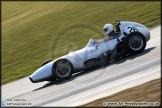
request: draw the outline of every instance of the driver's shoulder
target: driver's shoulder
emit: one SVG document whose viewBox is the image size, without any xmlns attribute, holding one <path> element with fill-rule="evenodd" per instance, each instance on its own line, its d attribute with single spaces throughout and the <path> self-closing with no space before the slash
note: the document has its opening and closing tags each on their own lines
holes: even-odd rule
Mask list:
<svg viewBox="0 0 162 108">
<path fill-rule="evenodd" d="M 122 34 L 118 32 L 117 32 L 112 35 L 112 39 L 114 39 L 120 36 Z"/>
</svg>

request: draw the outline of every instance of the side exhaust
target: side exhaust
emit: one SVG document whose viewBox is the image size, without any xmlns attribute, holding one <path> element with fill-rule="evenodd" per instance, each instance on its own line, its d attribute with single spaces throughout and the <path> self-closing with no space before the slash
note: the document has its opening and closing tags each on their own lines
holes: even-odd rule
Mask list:
<svg viewBox="0 0 162 108">
<path fill-rule="evenodd" d="M 88 60 L 84 62 L 84 65 L 87 66 L 94 66 L 101 65 L 107 62 L 107 55 L 108 54 L 104 53 L 99 56 L 99 57 Z"/>
</svg>

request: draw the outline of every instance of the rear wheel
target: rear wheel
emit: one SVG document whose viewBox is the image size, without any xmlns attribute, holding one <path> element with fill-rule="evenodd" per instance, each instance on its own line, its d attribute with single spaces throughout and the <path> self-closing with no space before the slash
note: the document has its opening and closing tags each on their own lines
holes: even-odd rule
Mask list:
<svg viewBox="0 0 162 108">
<path fill-rule="evenodd" d="M 53 67 L 53 71 L 52 71 L 54 75 L 59 79 L 57 80 L 61 80 L 70 79 L 72 75 L 73 70 L 73 66 L 72 65 L 68 60 L 64 59 L 61 59 L 57 61 L 56 62 Z"/>
<path fill-rule="evenodd" d="M 124 45 L 127 50 L 132 53 L 137 53 L 141 52 L 145 49 L 146 45 L 146 40 L 144 36 L 142 36 L 144 35 L 139 32 L 133 32 L 129 34 L 128 34 L 125 40 L 125 41 Z"/>
</svg>

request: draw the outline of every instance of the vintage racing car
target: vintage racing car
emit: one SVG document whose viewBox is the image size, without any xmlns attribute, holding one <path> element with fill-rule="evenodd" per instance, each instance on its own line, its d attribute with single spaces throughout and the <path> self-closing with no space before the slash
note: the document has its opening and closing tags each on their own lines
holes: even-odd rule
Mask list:
<svg viewBox="0 0 162 108">
<path fill-rule="evenodd" d="M 54 60 L 48 60 L 42 63 L 41 67 L 34 72 L 29 78 L 31 82 L 35 83 L 43 81 L 55 81 L 56 79 L 61 80 L 67 79 L 71 77 L 73 73 L 74 73 L 105 64 L 111 60 L 113 60 L 122 56 L 129 53 L 137 53 L 141 52 L 145 49 L 147 41 L 150 39 L 150 33 L 148 29 L 144 25 L 134 22 L 124 21 L 120 22 L 117 18 L 116 21 L 116 32 L 120 34 L 114 36 L 114 38 L 108 41 L 103 40 L 103 41 L 98 44 L 97 45 L 96 40 L 92 39 L 90 39 L 87 45 L 83 48 L 74 52 L 72 52 L 66 55 L 61 57 Z"/>
</svg>

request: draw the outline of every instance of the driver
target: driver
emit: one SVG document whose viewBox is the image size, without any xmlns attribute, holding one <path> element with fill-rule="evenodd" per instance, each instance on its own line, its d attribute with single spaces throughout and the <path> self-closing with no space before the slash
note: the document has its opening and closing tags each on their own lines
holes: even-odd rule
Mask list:
<svg viewBox="0 0 162 108">
<path fill-rule="evenodd" d="M 106 33 L 104 33 L 107 38 L 106 37 L 106 41 L 108 41 L 114 38 L 112 37 L 119 34 L 117 33 L 115 33 L 114 28 L 112 24 L 105 24 L 103 27 L 103 31 Z"/>
<path fill-rule="evenodd" d="M 119 32 L 120 33 L 116 33 L 114 30 L 114 28 L 112 24 L 105 24 L 103 27 L 104 35 L 105 33 L 106 39 L 103 41 L 108 41 L 114 38 L 118 35 L 121 33 Z M 101 42 L 94 41 L 96 42 L 94 43 L 100 44 Z"/>
</svg>

